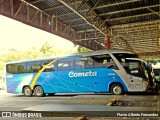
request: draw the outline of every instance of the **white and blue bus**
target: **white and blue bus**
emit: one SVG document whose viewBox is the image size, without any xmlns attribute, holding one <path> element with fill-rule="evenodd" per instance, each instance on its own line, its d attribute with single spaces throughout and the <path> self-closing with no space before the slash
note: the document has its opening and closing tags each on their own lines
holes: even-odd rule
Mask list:
<svg viewBox="0 0 160 120">
<path fill-rule="evenodd" d="M 132 59 L 133 58 L 139 58 L 136 54 L 130 52 L 119 50 L 98 50 L 100 51 L 95 51 L 83 53 L 74 54 L 66 56 L 60 57 L 55 57 L 39 59 L 21 61 L 13 62 L 8 62 L 6 65 L 6 78 L 7 92 L 10 93 L 20 94 L 22 93 L 26 96 L 30 96 L 34 95 L 39 97 L 46 94 L 65 93 L 85 93 L 89 92 L 100 93 L 110 93 L 118 95 L 129 92 L 140 92 L 147 91 L 149 83 L 148 76 L 146 70 L 145 64 L 142 60 Z"/>
</svg>

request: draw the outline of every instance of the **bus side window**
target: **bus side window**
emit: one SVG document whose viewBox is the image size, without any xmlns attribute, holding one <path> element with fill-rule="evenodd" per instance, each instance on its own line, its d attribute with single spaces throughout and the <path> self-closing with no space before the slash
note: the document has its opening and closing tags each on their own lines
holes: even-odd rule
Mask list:
<svg viewBox="0 0 160 120">
<path fill-rule="evenodd" d="M 12 74 L 16 73 L 16 64 L 8 64 L 6 67 L 8 73 L 14 73 Z"/>
<path fill-rule="evenodd" d="M 92 56 L 92 58 L 94 61 L 94 67 L 97 68 L 107 68 L 118 69 L 117 65 L 115 63 L 112 58 L 111 58 L 109 54 L 104 54 L 100 55 Z"/>
<path fill-rule="evenodd" d="M 27 72 L 30 72 L 28 73 L 33 72 L 32 65 L 32 63 L 27 63 Z"/>
<path fill-rule="evenodd" d="M 66 58 L 64 59 L 58 60 L 58 70 L 73 70 L 74 68 L 74 59 L 72 58 Z"/>
<path fill-rule="evenodd" d="M 40 71 L 42 67 L 41 62 L 30 62 L 32 63 L 27 63 L 27 72 L 39 72 Z"/>
<path fill-rule="evenodd" d="M 11 64 L 7 65 L 7 69 L 6 67 L 8 73 L 13 73 L 14 74 L 21 73 L 25 73 L 26 71 L 26 65 L 24 62 L 23 64 L 19 63 L 14 63 L 16 64 Z"/>
<path fill-rule="evenodd" d="M 84 61 L 81 60 L 81 58 L 75 58 L 75 69 L 84 69 L 85 64 Z"/>
<path fill-rule="evenodd" d="M 118 70 L 118 68 L 115 62 L 111 59 L 109 60 L 107 60 L 106 67 L 107 68 L 115 69 Z"/>
<path fill-rule="evenodd" d="M 25 73 L 26 71 L 26 64 L 24 63 L 22 64 L 17 64 L 17 73 Z"/>
<path fill-rule="evenodd" d="M 94 61 L 94 67 L 97 68 L 104 68 L 106 63 L 108 62 L 104 59 L 98 59 Z"/>
<path fill-rule="evenodd" d="M 53 63 L 49 65 L 49 66 L 45 68 L 44 72 L 45 72 L 55 71 L 55 66 L 56 62 Z M 52 61 L 43 61 L 42 64 L 43 67 L 51 62 Z"/>
<path fill-rule="evenodd" d="M 32 66 L 33 72 L 39 72 L 42 67 L 41 68 L 41 64 L 35 64 Z"/>
<path fill-rule="evenodd" d="M 92 58 L 90 57 L 87 58 L 89 59 L 85 61 L 85 68 L 93 68 L 94 63 L 92 62 L 94 62 Z"/>
</svg>

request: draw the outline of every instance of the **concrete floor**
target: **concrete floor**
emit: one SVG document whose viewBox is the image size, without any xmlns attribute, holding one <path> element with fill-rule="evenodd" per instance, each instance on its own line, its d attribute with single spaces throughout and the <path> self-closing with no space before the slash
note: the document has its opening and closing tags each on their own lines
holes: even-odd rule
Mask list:
<svg viewBox="0 0 160 120">
<path fill-rule="evenodd" d="M 31 118 L 33 117 L 25 118 L 14 118 L 12 117 L 12 120 L 17 119 L 15 120 L 24 119 L 30 120 L 34 119 L 39 120 L 43 119 L 62 120 L 74 120 L 80 115 L 85 115 L 87 119 L 92 120 L 113 120 L 118 118 L 119 119 L 127 119 L 125 120 L 139 118 L 139 116 L 134 116 L 135 114 L 132 115 L 132 117 L 126 116 L 124 115 L 126 114 L 139 112 L 137 113 L 144 113 L 148 111 L 151 111 L 148 113 L 153 113 L 156 111 L 160 110 L 160 95 L 144 94 L 133 94 L 117 96 L 108 94 L 82 94 L 78 95 L 64 94 L 51 96 L 39 97 L 26 97 L 22 95 L 7 94 L 5 91 L 0 90 L 0 111 L 1 111 L 0 115 L 5 111 L 21 113 L 26 112 L 38 112 L 42 113 L 42 117 L 43 118 Z M 149 117 L 149 118 L 145 116 L 142 120 L 149 119 L 147 120 L 153 119 L 157 120 L 160 119 L 160 118 L 155 116 L 153 117 Z M 117 102 L 113 104 L 111 104 L 115 106 L 110 106 L 107 104 L 114 100 L 118 101 Z M 4 120 L 11 119 L 11 118 L 4 118 L 0 117 L 0 120 L 6 119 Z"/>
</svg>

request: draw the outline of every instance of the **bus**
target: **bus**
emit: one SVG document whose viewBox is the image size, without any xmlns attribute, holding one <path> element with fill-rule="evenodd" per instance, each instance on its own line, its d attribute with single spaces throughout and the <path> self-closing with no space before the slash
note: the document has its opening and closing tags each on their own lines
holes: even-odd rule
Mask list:
<svg viewBox="0 0 160 120">
<path fill-rule="evenodd" d="M 45 94 L 66 93 L 109 93 L 119 95 L 129 92 L 140 92 L 147 91 L 149 85 L 148 76 L 146 71 L 145 63 L 139 59 L 131 59 L 134 58 L 138 58 L 137 54 L 126 51 L 120 50 L 100 50 L 94 51 L 74 54 L 66 56 L 45 58 L 39 59 L 29 60 L 10 62 L 6 63 L 6 83 L 7 93 L 23 94 L 22 93 L 26 96 L 30 96 L 34 95 L 38 97 L 44 96 Z"/>
</svg>

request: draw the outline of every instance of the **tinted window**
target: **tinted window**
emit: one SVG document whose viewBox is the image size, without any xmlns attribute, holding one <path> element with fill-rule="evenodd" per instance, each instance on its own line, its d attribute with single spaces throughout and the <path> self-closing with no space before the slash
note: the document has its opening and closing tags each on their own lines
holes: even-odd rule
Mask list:
<svg viewBox="0 0 160 120">
<path fill-rule="evenodd" d="M 17 73 L 25 73 L 26 71 L 26 64 L 24 63 L 20 64 L 17 64 L 16 68 L 17 66 Z"/>
<path fill-rule="evenodd" d="M 81 61 L 81 58 L 75 58 L 75 69 L 84 69 L 85 67 L 85 63 L 82 59 Z"/>
<path fill-rule="evenodd" d="M 38 61 L 36 62 L 21 63 L 12 64 L 8 64 L 6 67 L 8 73 L 15 73 L 13 74 L 20 73 L 27 73 L 38 72 L 46 65 L 52 61 Z M 44 71 L 45 72 L 57 70 L 57 62 L 54 62 L 54 63 L 48 66 Z"/>
<path fill-rule="evenodd" d="M 113 60 L 110 56 L 111 55 L 105 54 L 101 55 L 99 55 L 91 56 L 90 59 L 91 57 L 94 64 L 94 66 L 93 64 L 94 68 L 107 68 L 118 69 L 118 68 Z"/>
<path fill-rule="evenodd" d="M 44 72 L 54 71 L 57 70 L 57 62 L 55 62 L 49 65 L 45 68 Z M 48 64 L 53 61 L 43 61 L 42 64 L 43 67 L 46 67 L 44 66 Z"/>
<path fill-rule="evenodd" d="M 42 68 L 43 67 L 41 62 L 30 62 L 32 63 L 27 63 L 27 72 L 39 72 Z"/>
<path fill-rule="evenodd" d="M 138 58 L 140 57 L 136 54 L 122 53 L 113 53 L 113 54 L 119 62 L 125 62 L 126 58 Z"/>
<path fill-rule="evenodd" d="M 16 73 L 16 64 L 9 64 L 9 66 L 8 64 L 6 68 L 8 73 Z"/>
<path fill-rule="evenodd" d="M 27 69 L 26 68 L 26 63 L 17 63 L 15 64 L 8 64 L 6 68 L 8 73 L 14 73 L 12 74 L 21 73 L 25 73 Z"/>
<path fill-rule="evenodd" d="M 94 63 L 92 62 L 94 62 L 92 58 L 90 57 L 89 56 L 85 62 L 85 68 L 93 68 Z"/>
<path fill-rule="evenodd" d="M 68 58 L 64 59 L 58 60 L 58 70 L 69 70 L 74 69 L 74 59 L 70 58 Z"/>
</svg>

